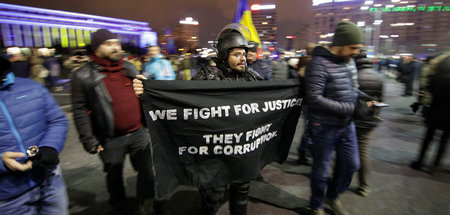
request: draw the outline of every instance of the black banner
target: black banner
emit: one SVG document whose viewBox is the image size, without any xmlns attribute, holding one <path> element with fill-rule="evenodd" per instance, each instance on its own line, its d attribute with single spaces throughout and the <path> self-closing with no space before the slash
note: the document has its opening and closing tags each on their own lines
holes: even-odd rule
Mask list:
<svg viewBox="0 0 450 215">
<path fill-rule="evenodd" d="M 153 145 L 154 165 L 156 169 L 156 179 L 158 194 L 162 196 L 182 184 L 207 188 L 225 185 L 231 182 L 248 181 L 257 177 L 261 169 L 266 165 L 274 161 L 283 162 L 287 157 L 300 113 L 299 84 L 297 80 L 279 81 L 241 82 L 219 81 L 144 81 L 143 108 Z"/>
</svg>

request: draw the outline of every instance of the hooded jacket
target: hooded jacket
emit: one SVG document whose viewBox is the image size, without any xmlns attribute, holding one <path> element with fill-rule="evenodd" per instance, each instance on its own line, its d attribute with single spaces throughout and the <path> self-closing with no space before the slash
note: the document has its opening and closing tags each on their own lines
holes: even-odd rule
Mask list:
<svg viewBox="0 0 450 215">
<path fill-rule="evenodd" d="M 371 98 L 357 89 L 352 80 L 352 72 L 346 63 L 328 50 L 326 48 L 318 46 L 312 51 L 313 58 L 306 68 L 305 79 L 305 99 L 309 109 L 309 119 L 314 122 L 325 124 L 338 127 L 344 127 L 352 122 L 355 106 L 359 97 L 370 100 Z"/>
<path fill-rule="evenodd" d="M 65 141 L 68 126 L 68 122 L 65 116 L 52 96 L 45 87 L 40 84 L 29 79 L 21 78 L 15 78 L 13 74 L 9 73 L 6 78 L 6 80 L 0 87 L 0 155 L 5 152 L 21 152 L 25 154 L 27 149 L 31 146 L 46 147 L 54 148 L 59 153 L 62 151 Z M 9 170 L 0 158 L 0 201 L 16 197 L 26 192 L 42 183 L 46 176 L 45 169 L 37 168 L 23 172 Z M 21 163 L 25 163 L 25 158 L 20 158 L 16 160 Z"/>
</svg>

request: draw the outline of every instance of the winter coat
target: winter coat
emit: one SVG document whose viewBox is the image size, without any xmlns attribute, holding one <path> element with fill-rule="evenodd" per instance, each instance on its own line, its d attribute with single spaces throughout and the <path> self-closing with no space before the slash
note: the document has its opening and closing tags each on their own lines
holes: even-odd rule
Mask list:
<svg viewBox="0 0 450 215">
<path fill-rule="evenodd" d="M 289 74 L 288 63 L 285 61 L 281 59 L 276 59 L 278 60 L 273 61 L 271 65 L 272 79 L 275 80 L 285 80 L 289 78 Z"/>
<path fill-rule="evenodd" d="M 27 149 L 31 146 L 46 147 L 50 147 L 60 153 L 64 145 L 68 127 L 68 121 L 56 102 L 52 96 L 45 87 L 38 83 L 26 78 L 15 78 L 13 73 L 8 73 L 7 80 L 0 88 L 0 155 L 5 152 L 21 152 L 25 154 Z M 0 201 L 16 197 L 28 191 L 42 183 L 46 176 L 46 170 L 38 167 L 24 172 L 14 171 L 8 170 L 0 158 Z M 17 161 L 21 163 L 25 163 L 25 158 L 18 158 Z"/>
<path fill-rule="evenodd" d="M 306 68 L 305 79 L 305 101 L 309 108 L 308 116 L 311 121 L 338 127 L 344 127 L 352 122 L 355 106 L 359 97 L 366 100 L 370 100 L 371 98 L 354 87 L 352 80 L 352 75 L 346 63 L 335 55 L 331 53 L 328 49 L 318 46 L 313 50 L 313 58 Z"/>
<path fill-rule="evenodd" d="M 432 100 L 430 108 L 429 114 L 426 120 L 427 125 L 441 130 L 450 131 L 450 53 L 447 53 L 443 56 L 446 58 L 438 58 L 432 61 L 431 69 L 434 75 L 430 78 L 430 91 L 432 95 Z"/>
<path fill-rule="evenodd" d="M 73 115 L 80 139 L 86 151 L 90 151 L 94 147 L 100 144 L 99 142 L 111 137 L 115 137 L 114 128 L 114 117 L 112 101 L 111 97 L 107 88 L 103 81 L 106 75 L 100 72 L 104 69 L 95 62 L 91 61 L 75 72 L 71 83 L 72 91 L 72 101 Z M 135 66 L 131 62 L 123 61 L 124 75 L 131 79 L 135 78 L 138 72 Z"/>
<path fill-rule="evenodd" d="M 258 73 L 264 80 L 271 80 L 272 78 L 272 74 L 270 70 L 269 66 L 267 63 L 260 60 L 257 60 L 251 64 L 248 64 L 248 67 L 252 69 Z"/>
<path fill-rule="evenodd" d="M 367 94 L 373 98 L 378 101 L 382 101 L 383 91 L 383 84 L 382 77 L 376 72 L 373 69 L 372 61 L 367 58 L 360 58 L 356 60 L 356 64 L 358 71 L 358 76 L 359 90 Z M 365 100 L 358 100 L 358 103 L 356 107 L 354 116 L 355 120 L 355 126 L 358 128 L 370 129 L 376 127 L 380 120 L 379 115 L 379 109 L 374 107 L 369 108 L 367 105 Z"/>
<path fill-rule="evenodd" d="M 171 64 L 168 60 L 162 58 L 162 55 L 158 55 L 160 56 L 150 59 L 150 61 L 144 63 L 142 67 L 143 69 L 143 74 L 147 79 L 152 80 L 174 80 L 176 79 L 176 75 Z"/>
</svg>

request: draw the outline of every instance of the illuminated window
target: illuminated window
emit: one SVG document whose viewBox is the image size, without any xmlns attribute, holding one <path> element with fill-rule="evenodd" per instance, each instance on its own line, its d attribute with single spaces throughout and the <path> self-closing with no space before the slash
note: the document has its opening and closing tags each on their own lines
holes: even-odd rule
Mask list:
<svg viewBox="0 0 450 215">
<path fill-rule="evenodd" d="M 76 39 L 75 29 L 69 29 L 68 34 L 69 32 L 69 41 L 70 47 L 75 47 L 77 46 Z"/>
<path fill-rule="evenodd" d="M 48 27 L 43 27 L 42 30 L 43 34 L 44 46 L 46 47 L 50 47 L 52 46 L 51 39 L 50 28 Z"/>
<path fill-rule="evenodd" d="M 60 28 L 61 38 L 61 45 L 63 48 L 67 48 L 69 47 L 69 43 L 67 31 L 67 28 Z"/>
<path fill-rule="evenodd" d="M 76 30 L 77 43 L 78 47 L 84 47 L 86 45 L 84 41 L 83 32 L 83 30 L 79 29 Z"/>
<path fill-rule="evenodd" d="M 41 28 L 38 26 L 33 26 L 33 33 L 34 39 L 34 43 L 36 47 L 42 47 L 43 45 L 42 39 L 42 35 Z"/>
</svg>

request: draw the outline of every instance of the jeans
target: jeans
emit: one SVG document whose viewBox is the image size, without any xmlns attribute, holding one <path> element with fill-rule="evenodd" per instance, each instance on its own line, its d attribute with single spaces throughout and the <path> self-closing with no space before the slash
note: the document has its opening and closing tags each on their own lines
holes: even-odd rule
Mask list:
<svg viewBox="0 0 450 215">
<path fill-rule="evenodd" d="M 309 126 L 311 138 L 313 143 L 312 148 L 313 161 L 311 177 L 311 194 L 310 203 L 312 209 L 318 209 L 323 208 L 322 202 L 323 203 L 325 196 L 329 199 L 334 200 L 338 198 L 339 194 L 347 190 L 351 182 L 353 173 L 358 170 L 360 165 L 359 161 L 358 148 L 354 122 L 342 128 L 331 126 L 310 121 Z M 336 153 L 336 157 L 333 177 L 330 184 L 327 183 L 328 172 L 334 150 Z"/>
<path fill-rule="evenodd" d="M 145 128 L 140 128 L 140 129 L 118 137 L 108 139 L 102 144 L 104 149 L 100 154 L 100 157 L 104 164 L 104 170 L 107 174 L 107 189 L 110 195 L 110 203 L 114 205 L 125 202 L 126 197 L 123 179 L 123 167 L 126 153 L 129 153 L 132 165 L 138 173 L 137 180 L 137 198 L 140 205 L 144 203 L 146 200 L 154 198 L 154 180 L 152 168 L 151 149 L 151 140 Z"/>
<path fill-rule="evenodd" d="M 10 214 L 33 215 L 37 214 L 44 215 L 68 215 L 68 198 L 64 181 L 59 167 L 50 174 L 52 175 L 45 179 L 43 183 L 23 194 L 15 198 L 4 201 L 0 201 L 0 214 Z"/>
</svg>

